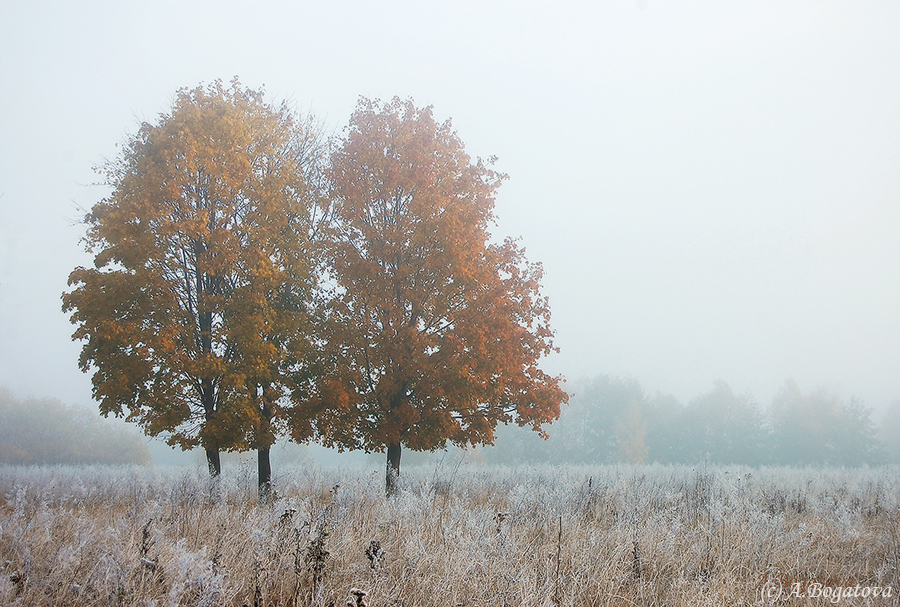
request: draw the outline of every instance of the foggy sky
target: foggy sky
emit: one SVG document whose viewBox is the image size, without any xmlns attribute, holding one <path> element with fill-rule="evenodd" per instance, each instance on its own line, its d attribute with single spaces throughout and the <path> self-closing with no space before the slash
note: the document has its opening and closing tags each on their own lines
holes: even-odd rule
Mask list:
<svg viewBox="0 0 900 607">
<path fill-rule="evenodd" d="M 0 384 L 21 395 L 54 396 L 67 402 L 90 404 L 90 379 L 75 366 L 81 345 L 69 340 L 73 329 L 59 307 L 68 272 L 91 261 L 78 242 L 83 232 L 79 217 L 106 193 L 92 170 L 145 121 L 170 110 L 176 89 L 233 77 L 316 114 L 334 131 L 346 124 L 358 97 L 412 97 L 419 105 L 432 104 L 438 119 L 450 118 L 472 156 L 499 156 L 498 168 L 511 176 L 499 191 L 497 236 L 520 236 L 530 260 L 543 262 L 560 352 L 544 368 L 574 378 L 603 373 L 635 376 L 647 390 L 675 394 L 682 402 L 709 390 L 716 378 L 767 403 L 788 376 L 806 391 L 824 385 L 877 409 L 900 397 L 900 40 L 900 4 L 892 1 L 644 1 L 559 2 L 551 11 L 541 3 L 290 2 L 6 3 L 0 11 Z"/>
</svg>

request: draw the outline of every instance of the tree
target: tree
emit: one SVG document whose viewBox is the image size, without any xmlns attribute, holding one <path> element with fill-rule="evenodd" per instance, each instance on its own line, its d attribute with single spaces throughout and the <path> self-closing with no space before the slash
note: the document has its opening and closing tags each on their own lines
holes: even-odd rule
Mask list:
<svg viewBox="0 0 900 607">
<path fill-rule="evenodd" d="M 877 435 L 884 450 L 884 455 L 888 462 L 893 463 L 900 463 L 900 400 L 893 400 L 885 412 L 877 431 Z"/>
<path fill-rule="evenodd" d="M 448 121 L 437 125 L 430 110 L 395 98 L 390 104 L 361 99 L 352 117 L 345 137 L 331 157 L 333 220 L 324 236 L 331 291 L 322 312 L 321 348 L 327 359 L 320 370 L 294 393 L 299 406 L 292 423 L 295 439 L 315 433 L 327 444 L 387 453 L 386 492 L 395 492 L 402 446 L 417 450 L 433 450 L 451 443 L 462 446 L 492 443 L 497 423 L 514 422 L 543 433 L 542 425 L 556 419 L 566 396 L 559 379 L 539 370 L 539 359 L 553 350 L 549 303 L 540 293 L 541 265 L 527 263 L 522 249 L 509 239 L 500 244 L 491 243 L 488 227 L 494 222 L 494 195 L 504 177 L 479 159 L 473 163 Z"/>
<path fill-rule="evenodd" d="M 718 380 L 711 391 L 694 399 L 683 413 L 683 425 L 686 431 L 681 437 L 685 447 L 681 450 L 682 455 L 687 456 L 686 463 L 698 463 L 708 458 L 712 462 L 726 464 L 759 464 L 763 458 L 766 439 L 763 414 L 755 400 L 749 395 L 736 395 L 725 382 Z"/>
<path fill-rule="evenodd" d="M 263 92 L 246 89 L 235 79 L 227 89 L 218 81 L 209 86 L 178 90 L 172 113 L 161 115 L 158 124 L 144 123 L 116 160 L 102 169 L 113 193 L 87 213 L 86 249 L 95 255 L 94 268 L 75 268 L 68 280 L 73 289 L 63 295 L 63 307 L 77 328 L 72 338 L 85 340 L 79 364 L 85 372 L 93 368 L 93 393 L 103 415 L 125 415 L 151 435 L 168 434 L 168 442 L 186 449 L 199 445 L 205 449 L 211 475 L 220 474 L 219 450 L 259 449 L 261 488 L 269 484 L 268 449 L 275 439 L 273 424 L 280 422 L 290 362 L 301 358 L 313 280 L 310 264 L 311 192 L 304 175 L 315 148 L 311 132 L 285 107 L 266 104 Z"/>
<path fill-rule="evenodd" d="M 575 384 L 569 405 L 549 432 L 551 438 L 547 441 L 549 460 L 558 463 L 594 463 L 614 461 L 623 450 L 621 433 L 629 430 L 621 423 L 626 411 L 634 404 L 638 407 L 637 418 L 644 418 L 645 399 L 642 387 L 634 378 L 621 378 L 603 374 L 589 379 L 584 379 Z M 637 425 L 630 430 L 638 430 Z"/>
<path fill-rule="evenodd" d="M 684 406 L 672 395 L 658 392 L 652 397 L 645 400 L 645 417 L 647 421 L 647 443 L 650 461 L 665 463 L 679 463 L 691 461 L 693 451 L 690 438 L 693 431 Z"/>
<path fill-rule="evenodd" d="M 635 378 L 621 378 L 608 375 L 599 375 L 583 385 L 578 397 L 582 414 L 575 424 L 569 424 L 571 432 L 564 435 L 558 430 L 558 438 L 565 439 L 568 449 L 577 453 L 569 461 L 609 461 L 615 458 L 617 451 L 621 454 L 630 451 L 626 457 L 630 462 L 641 452 L 646 426 L 644 419 L 645 398 L 643 389 Z M 623 443 L 627 440 L 635 441 L 632 449 L 626 449 Z"/>
<path fill-rule="evenodd" d="M 646 444 L 647 424 L 643 418 L 642 409 L 642 402 L 638 400 L 632 400 L 622 413 L 616 425 L 619 451 L 620 455 L 625 461 L 636 464 L 643 463 L 649 455 L 649 449 Z"/>
<path fill-rule="evenodd" d="M 875 426 L 871 419 L 871 412 L 855 397 L 846 402 L 824 387 L 805 395 L 793 380 L 788 379 L 772 402 L 773 441 L 777 463 L 811 465 L 835 465 L 856 466 L 876 462 L 880 459 Z"/>
</svg>

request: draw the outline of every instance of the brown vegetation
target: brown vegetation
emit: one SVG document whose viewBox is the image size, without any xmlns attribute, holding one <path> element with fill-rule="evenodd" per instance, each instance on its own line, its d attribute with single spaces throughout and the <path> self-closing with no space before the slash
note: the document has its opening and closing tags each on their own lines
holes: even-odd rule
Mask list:
<svg viewBox="0 0 900 607">
<path fill-rule="evenodd" d="M 167 474 L 146 470 L 0 468 L 0 603 L 12 605 L 388 605 L 661 605 L 765 605 L 758 586 L 762 580 L 833 578 L 900 591 L 900 483 L 895 469 L 852 471 L 643 466 L 618 467 L 411 469 L 403 478 L 404 491 L 395 499 L 385 500 L 379 474 L 363 469 L 298 469 L 278 480 L 278 496 L 271 505 L 259 505 L 251 468 L 210 481 L 199 472 Z M 822 605 L 822 599 L 788 597 L 778 605 Z M 849 600 L 842 604 L 890 605 L 892 599 Z"/>
</svg>

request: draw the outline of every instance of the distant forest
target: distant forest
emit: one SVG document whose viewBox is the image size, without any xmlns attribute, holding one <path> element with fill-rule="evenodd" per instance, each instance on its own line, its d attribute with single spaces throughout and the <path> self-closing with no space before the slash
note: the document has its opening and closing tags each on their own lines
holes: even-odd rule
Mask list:
<svg viewBox="0 0 900 607">
<path fill-rule="evenodd" d="M 53 398 L 31 398 L 21 399 L 14 397 L 10 391 L 0 388 L 0 463 L 7 464 L 37 465 L 144 464 L 150 464 L 150 453 L 145 440 L 136 432 L 123 424 L 116 424 L 87 409 L 72 408 Z"/>
<path fill-rule="evenodd" d="M 872 418 L 872 412 L 856 399 L 845 400 L 822 388 L 805 394 L 793 381 L 787 380 L 768 408 L 763 408 L 752 396 L 737 394 L 724 382 L 717 382 L 710 391 L 684 404 L 669 395 L 648 396 L 637 380 L 602 375 L 570 386 L 572 396 L 560 419 L 547 427 L 549 440 L 514 425 L 499 427 L 494 447 L 476 449 L 469 457 L 488 463 L 518 464 L 539 463 L 639 463 L 773 465 L 851 467 L 900 463 L 900 400 L 894 402 L 878 425 Z M 127 427 L 115 424 L 85 410 L 71 408 L 54 399 L 16 399 L 9 391 L 0 389 L 0 464 L 150 464 L 150 455 L 144 438 Z M 420 455 L 409 451 L 410 463 L 428 461 Z"/>
<path fill-rule="evenodd" d="M 880 424 L 876 424 L 869 409 L 856 399 L 842 399 L 824 388 L 805 393 L 791 380 L 786 381 L 768 408 L 764 409 L 751 395 L 736 394 L 725 382 L 717 382 L 711 390 L 684 404 L 669 395 L 648 396 L 638 381 L 602 375 L 571 387 L 572 396 L 560 419 L 548 428 L 549 441 L 509 426 L 500 428 L 495 447 L 484 450 L 483 457 L 486 461 L 504 462 L 589 463 L 610 462 L 691 464 L 702 462 L 725 464 L 813 466 L 855 466 L 900 463 L 900 400 L 894 402 Z"/>
</svg>

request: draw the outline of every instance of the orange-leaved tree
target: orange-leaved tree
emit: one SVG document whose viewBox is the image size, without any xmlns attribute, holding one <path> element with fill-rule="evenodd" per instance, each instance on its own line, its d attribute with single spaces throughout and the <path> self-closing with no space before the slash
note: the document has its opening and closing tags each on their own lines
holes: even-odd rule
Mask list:
<svg viewBox="0 0 900 607">
<path fill-rule="evenodd" d="M 166 435 L 171 445 L 204 447 L 211 475 L 220 474 L 220 450 L 259 450 L 261 491 L 270 481 L 268 450 L 275 440 L 290 364 L 304 354 L 310 298 L 314 285 L 310 240 L 315 193 L 307 178 L 317 149 L 309 121 L 301 121 L 284 105 L 274 106 L 264 101 L 264 92 L 243 88 L 236 79 L 227 87 L 220 82 L 178 91 L 172 113 L 161 115 L 158 124 L 145 123 L 124 148 L 120 157 L 102 169 L 113 192 L 87 214 L 86 248 L 95 255 L 94 268 L 76 268 L 69 277 L 70 291 L 63 295 L 63 307 L 77 326 L 73 338 L 85 340 L 79 363 L 84 371 L 93 370 L 93 392 L 103 414 L 125 415 L 151 435 Z"/>
<path fill-rule="evenodd" d="M 515 422 L 543 433 L 542 425 L 556 419 L 567 396 L 560 386 L 562 378 L 549 376 L 539 368 L 539 360 L 553 350 L 548 300 L 540 294 L 541 266 L 527 262 L 522 249 L 510 240 L 493 243 L 488 230 L 494 222 L 494 194 L 505 176 L 490 169 L 491 162 L 472 161 L 449 122 L 438 124 L 429 109 L 396 98 L 389 103 L 360 99 L 341 145 L 333 153 L 330 168 L 332 219 L 324 234 L 330 291 L 322 311 L 320 368 L 294 391 L 298 406 L 291 421 L 295 439 L 317 434 L 325 444 L 387 453 L 386 487 L 388 494 L 396 492 L 402 445 L 418 451 L 442 448 L 449 441 L 460 446 L 492 443 L 497 423 Z"/>
</svg>

